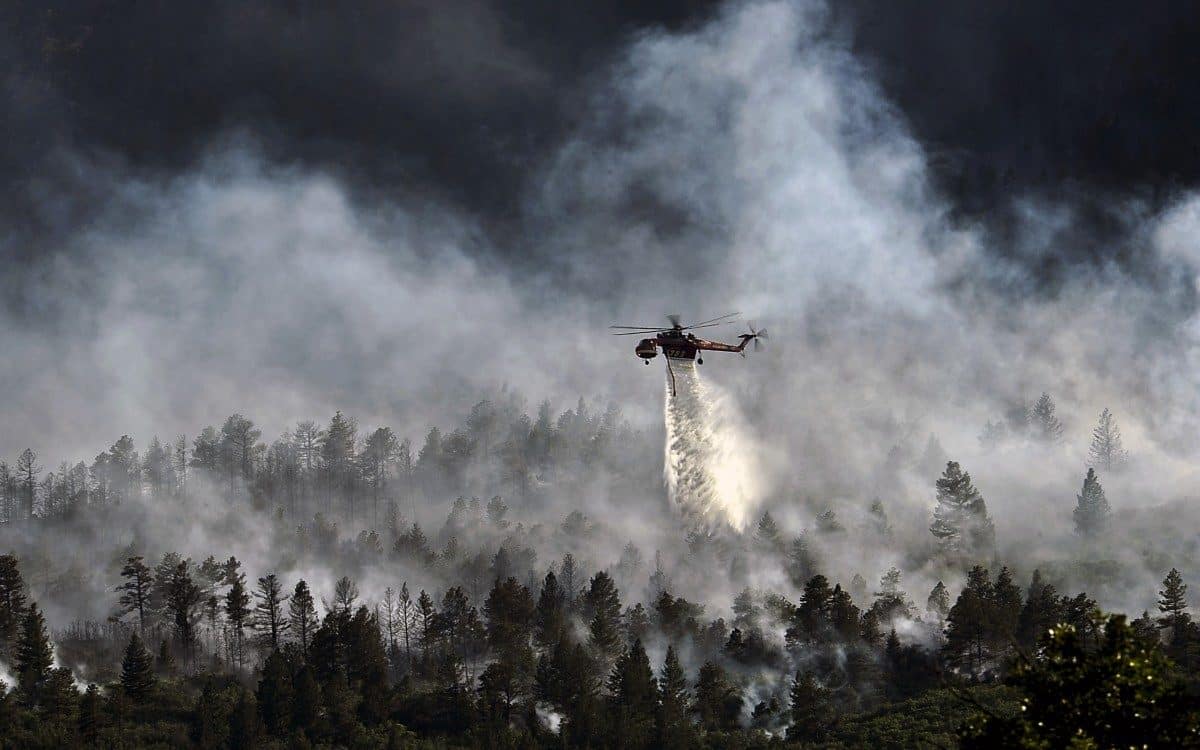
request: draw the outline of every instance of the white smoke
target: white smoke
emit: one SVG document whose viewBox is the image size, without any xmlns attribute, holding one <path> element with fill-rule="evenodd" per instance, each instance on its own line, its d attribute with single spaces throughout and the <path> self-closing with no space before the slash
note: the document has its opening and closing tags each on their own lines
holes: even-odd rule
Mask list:
<svg viewBox="0 0 1200 750">
<path fill-rule="evenodd" d="M 670 500 L 683 516 L 696 525 L 712 532 L 727 528 L 741 532 L 750 524 L 763 498 L 762 472 L 748 434 L 743 429 L 731 402 L 720 389 L 701 380 L 695 363 L 688 360 L 668 360 L 664 416 L 666 431 L 664 474 Z"/>
</svg>

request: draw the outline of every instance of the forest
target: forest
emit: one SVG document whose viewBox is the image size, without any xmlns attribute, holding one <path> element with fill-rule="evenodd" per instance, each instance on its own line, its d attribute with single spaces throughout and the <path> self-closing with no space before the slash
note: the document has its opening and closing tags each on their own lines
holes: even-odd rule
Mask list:
<svg viewBox="0 0 1200 750">
<path fill-rule="evenodd" d="M 745 530 L 686 521 L 670 510 L 662 489 L 659 436 L 630 426 L 617 407 L 580 403 L 557 414 L 547 401 L 527 415 L 522 398 L 507 390 L 475 404 L 454 430 L 430 429 L 418 449 L 387 427 L 365 430 L 340 411 L 325 423 L 302 421 L 268 444 L 254 421 L 238 413 L 192 437 L 153 438 L 141 451 L 127 434 L 93 459 L 47 471 L 31 449 L 0 465 L 0 675 L 0 745 L 7 747 L 393 748 L 508 747 L 652 748 L 1183 747 L 1199 745 L 1200 628 L 1188 612 L 1187 581 L 1174 567 L 1164 571 L 1153 609 L 1131 613 L 1108 612 L 1060 571 L 1029 569 L 1029 560 L 1004 560 L 985 498 L 963 465 L 948 459 L 928 480 L 927 546 L 898 558 L 911 570 L 918 554 L 943 575 L 929 590 L 913 590 L 899 567 L 843 578 L 834 549 L 911 546 L 883 499 L 872 499 L 859 516 L 817 503 L 810 527 L 790 532 L 765 508 Z M 1102 549 L 1120 530 L 1100 480 L 1128 461 L 1115 417 L 1106 409 L 1092 433 L 1088 468 L 1070 514 L 1080 542 Z M 984 427 L 981 446 L 1015 440 L 1043 446 L 1064 439 L 1053 401 L 1045 395 L 1020 413 Z M 1083 574 L 1106 579 L 1113 562 L 1091 560 Z M 649 518 L 660 536 L 624 538 Z M 884 463 L 897 470 L 899 450 Z"/>
</svg>

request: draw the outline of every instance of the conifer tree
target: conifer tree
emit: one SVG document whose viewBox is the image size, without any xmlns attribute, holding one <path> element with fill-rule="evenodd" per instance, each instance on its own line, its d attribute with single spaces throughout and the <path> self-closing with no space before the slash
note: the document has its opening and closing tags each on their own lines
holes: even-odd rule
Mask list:
<svg viewBox="0 0 1200 750">
<path fill-rule="evenodd" d="M 1053 586 L 1043 581 L 1039 570 L 1035 569 L 1027 593 L 1026 600 L 1018 618 L 1016 637 L 1018 644 L 1028 650 L 1034 649 L 1037 643 L 1062 617 L 1062 605 Z"/>
<path fill-rule="evenodd" d="M 267 732 L 276 737 L 286 737 L 291 725 L 292 684 L 288 666 L 282 654 L 276 650 L 270 654 L 263 665 L 262 676 L 255 691 L 259 713 Z"/>
<path fill-rule="evenodd" d="M 725 670 L 720 666 L 710 661 L 704 663 L 699 671 L 694 697 L 693 710 L 699 717 L 701 727 L 708 731 L 725 731 L 737 729 L 743 701 L 741 694 L 737 687 L 730 682 Z"/>
<path fill-rule="evenodd" d="M 693 734 L 691 724 L 687 716 L 690 700 L 685 673 L 681 667 L 674 647 L 669 644 L 658 681 L 659 689 L 658 711 L 656 717 L 656 726 L 659 744 L 662 748 L 689 748 L 693 746 Z"/>
<path fill-rule="evenodd" d="M 1097 425 L 1093 431 L 1093 436 L 1089 451 L 1089 461 L 1107 472 L 1113 472 L 1123 467 L 1129 457 L 1123 446 L 1120 430 L 1113 415 L 1107 407 L 1101 414 Z"/>
<path fill-rule="evenodd" d="M 197 609 L 203 598 L 203 592 L 191 577 L 188 561 L 182 561 L 172 571 L 166 593 L 167 605 L 179 644 L 190 656 L 196 639 L 195 628 L 197 617 Z"/>
<path fill-rule="evenodd" d="M 150 598 L 153 582 L 153 575 L 150 569 L 144 562 L 144 557 L 140 556 L 130 556 L 121 570 L 123 581 L 116 589 L 121 594 L 119 598 L 120 615 L 136 613 L 139 631 L 144 634 L 150 607 Z"/>
<path fill-rule="evenodd" d="M 787 731 L 787 740 L 794 742 L 808 743 L 822 741 L 828 733 L 830 709 L 828 691 L 818 683 L 812 673 L 800 671 L 796 674 L 790 692 L 790 710 L 791 724 Z"/>
<path fill-rule="evenodd" d="M 927 599 L 926 611 L 936 618 L 938 622 L 943 622 L 948 615 L 951 605 L 948 592 L 943 582 L 939 580 L 931 591 Z"/>
<path fill-rule="evenodd" d="M 1177 569 L 1172 568 L 1163 581 L 1163 587 L 1158 593 L 1158 609 L 1162 613 L 1158 620 L 1161 628 L 1169 628 L 1174 633 L 1180 633 L 1184 631 L 1191 618 L 1188 612 L 1187 593 L 1187 587 Z"/>
<path fill-rule="evenodd" d="M 976 676 L 985 661 L 991 657 L 988 638 L 991 609 L 992 586 L 988 570 L 976 565 L 968 574 L 967 584 L 948 614 L 945 634 L 947 639 L 943 649 L 948 662 L 953 666 L 966 668 L 969 675 Z"/>
<path fill-rule="evenodd" d="M 1064 428 L 1062 424 L 1055 414 L 1056 407 L 1052 398 L 1046 393 L 1042 393 L 1030 411 L 1030 425 L 1034 438 L 1042 442 L 1054 444 L 1061 442 Z"/>
<path fill-rule="evenodd" d="M 989 602 L 990 613 L 988 627 L 992 650 L 997 653 L 1007 650 L 1014 641 L 1016 635 L 1020 613 L 1022 609 L 1022 599 L 1019 587 L 1014 583 L 1011 571 L 1006 567 L 1002 567 L 993 585 Z"/>
<path fill-rule="evenodd" d="M 607 685 L 617 722 L 616 731 L 619 745 L 623 747 L 644 747 L 648 742 L 657 704 L 657 686 L 648 658 L 639 638 L 618 658 L 609 676 Z"/>
<path fill-rule="evenodd" d="M 982 496 L 972 483 L 969 473 L 963 471 L 957 462 L 949 461 L 941 478 L 936 481 L 937 504 L 934 510 L 934 519 L 930 529 L 945 556 L 952 561 L 965 557 L 969 559 L 990 555 L 994 544 L 994 528 Z"/>
<path fill-rule="evenodd" d="M 280 646 L 283 634 L 288 629 L 289 623 L 283 612 L 283 606 L 288 597 L 282 593 L 282 586 L 275 573 L 258 578 L 255 594 L 256 604 L 254 608 L 254 625 L 264 646 L 272 651 L 277 650 Z"/>
<path fill-rule="evenodd" d="M 123 656 L 120 681 L 123 692 L 133 701 L 140 702 L 148 698 L 154 689 L 155 681 L 153 662 L 151 655 L 136 632 L 131 637 Z"/>
<path fill-rule="evenodd" d="M 244 659 L 244 635 L 250 613 L 249 603 L 250 599 L 245 589 L 245 576 L 240 572 L 235 572 L 230 579 L 230 586 L 225 598 L 225 612 L 232 634 L 233 661 L 240 667 Z"/>
<path fill-rule="evenodd" d="M 1081 492 L 1077 497 L 1077 504 L 1073 514 L 1076 532 L 1082 536 L 1092 538 L 1099 536 L 1105 532 L 1109 525 L 1111 513 L 1111 507 L 1099 482 L 1095 470 L 1089 467 L 1083 483 Z"/>
<path fill-rule="evenodd" d="M 589 624 L 589 642 L 602 657 L 608 658 L 616 655 L 621 643 L 621 607 L 619 597 L 614 583 L 606 572 L 602 571 L 594 575 L 585 597 L 586 610 L 591 616 Z"/>
<path fill-rule="evenodd" d="M 36 603 L 30 603 L 25 613 L 15 651 L 15 661 L 17 685 L 21 699 L 27 706 L 39 706 L 53 663 L 53 654 L 44 619 Z"/>
<path fill-rule="evenodd" d="M 24 581 L 20 572 L 17 557 L 11 554 L 0 555 L 0 656 L 9 656 L 20 631 L 26 612 L 26 594 Z"/>
<path fill-rule="evenodd" d="M 547 573 L 537 602 L 535 614 L 535 639 L 542 647 L 547 648 L 557 642 L 566 625 L 565 594 L 558 584 L 557 577 L 552 570 Z"/>
<path fill-rule="evenodd" d="M 783 549 L 783 538 L 777 524 L 768 510 L 759 519 L 754 535 L 755 542 L 762 551 L 773 554 Z"/>
<path fill-rule="evenodd" d="M 794 586 L 801 587 L 817 572 L 817 564 L 809 545 L 806 533 L 803 532 L 792 541 L 789 551 L 787 573 Z"/>
<path fill-rule="evenodd" d="M 289 624 L 291 633 L 299 642 L 302 652 L 307 651 L 312 632 L 316 626 L 317 615 L 313 598 L 307 584 L 304 580 L 299 580 L 296 585 L 289 601 Z"/>
</svg>

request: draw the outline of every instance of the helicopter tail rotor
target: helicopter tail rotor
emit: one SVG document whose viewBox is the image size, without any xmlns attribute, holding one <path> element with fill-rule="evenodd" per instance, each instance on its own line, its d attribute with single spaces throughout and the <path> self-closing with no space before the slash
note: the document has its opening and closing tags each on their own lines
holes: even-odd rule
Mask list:
<svg viewBox="0 0 1200 750">
<path fill-rule="evenodd" d="M 762 350 L 763 346 L 762 342 L 769 339 L 766 329 L 756 329 L 755 324 L 752 322 L 748 324 L 750 341 L 753 340 L 754 351 L 758 352 Z"/>
</svg>

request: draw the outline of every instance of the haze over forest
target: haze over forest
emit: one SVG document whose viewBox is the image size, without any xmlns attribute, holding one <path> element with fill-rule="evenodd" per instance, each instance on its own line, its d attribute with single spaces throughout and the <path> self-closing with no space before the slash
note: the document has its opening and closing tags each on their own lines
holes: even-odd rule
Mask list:
<svg viewBox="0 0 1200 750">
<path fill-rule="evenodd" d="M 1117 11 L 1097 11 L 1095 28 L 1072 30 L 1057 10 L 922 8 L 773 0 L 715 3 L 591 4 L 575 13 L 532 2 L 370 3 L 344 14 L 313 3 L 259 0 L 191 9 L 19 1 L 1 12 L 2 95 L 13 142 L 0 148 L 5 205 L 0 211 L 0 680 L 0 722 L 21 745 L 297 746 L 884 746 L 883 742 L 1015 746 L 1017 705 L 1037 694 L 1038 660 L 1018 668 L 1022 655 L 1138 653 L 1164 685 L 1158 706 L 1193 706 L 1200 630 L 1188 615 L 1187 584 L 1200 580 L 1196 533 L 1199 162 L 1161 107 L 1192 108 L 1191 81 L 1149 86 L 1186 57 L 1190 15 L 1125 31 Z M 713 352 L 674 400 L 657 359 L 645 368 L 609 324 L 665 325 L 668 312 L 698 321 L 737 309 L 739 321 L 703 333 L 733 343 L 751 321 L 772 331 L 767 347 L 744 358 Z M 1145 719 L 1127 736 L 1195 743 L 1197 720 L 1191 708 Z M 1038 37 L 1045 27 L 1065 29 L 1060 45 Z"/>
</svg>

